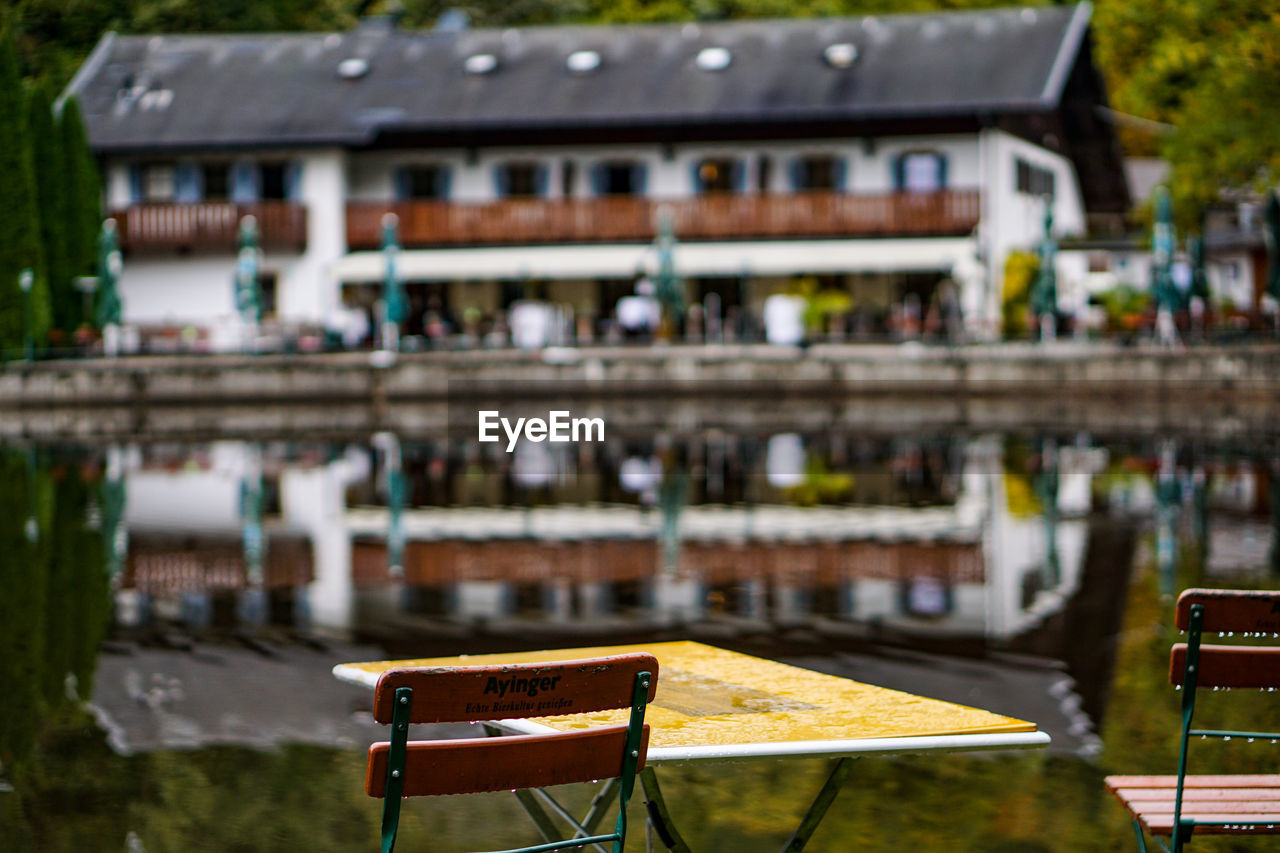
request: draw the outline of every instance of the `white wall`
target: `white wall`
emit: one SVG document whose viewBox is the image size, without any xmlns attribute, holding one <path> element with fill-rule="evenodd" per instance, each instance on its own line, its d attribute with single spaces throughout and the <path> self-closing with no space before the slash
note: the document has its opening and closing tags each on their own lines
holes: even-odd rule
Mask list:
<svg viewBox="0 0 1280 853">
<path fill-rule="evenodd" d="M 1053 231 L 1056 236 L 1082 235 L 1086 232 L 1085 210 L 1073 163 L 1065 157 L 997 129 L 984 129 L 980 134 L 982 185 L 984 191 L 982 217 L 982 249 L 987 267 L 989 286 L 985 316 L 988 322 L 998 323 L 1004 263 L 1009 253 L 1014 250 L 1035 251 L 1043 233 L 1043 201 L 1038 197 L 1018 192 L 1016 182 L 1016 161 L 1021 158 L 1036 167 L 1048 170 L 1054 174 Z M 1068 262 L 1065 267 L 1058 269 L 1059 279 L 1069 289 L 1072 285 L 1068 277 L 1076 272 Z"/>
<path fill-rule="evenodd" d="M 315 580 L 307 589 L 309 608 L 315 626 L 333 630 L 349 629 L 353 617 L 355 594 L 351 563 L 351 538 L 345 524 L 344 491 L 350 474 L 346 460 L 340 459 L 322 468 L 308 469 L 287 469 L 280 474 L 281 513 L 290 522 L 306 529 L 313 546 Z"/>
<path fill-rule="evenodd" d="M 148 258 L 134 254 L 126 259 L 119 285 L 126 324 L 159 325 L 180 325 L 193 324 L 206 327 L 235 316 L 233 284 L 235 256 L 229 253 L 215 255 Z"/>
<path fill-rule="evenodd" d="M 308 153 L 302 160 L 298 201 L 307 207 L 307 243 L 304 255 L 282 265 L 277 287 L 277 315 L 283 322 L 301 322 L 322 323 L 327 314 L 341 303 L 337 281 L 328 272 L 329 265 L 346 254 L 346 224 L 347 172 L 345 151 L 334 149 Z"/>
</svg>

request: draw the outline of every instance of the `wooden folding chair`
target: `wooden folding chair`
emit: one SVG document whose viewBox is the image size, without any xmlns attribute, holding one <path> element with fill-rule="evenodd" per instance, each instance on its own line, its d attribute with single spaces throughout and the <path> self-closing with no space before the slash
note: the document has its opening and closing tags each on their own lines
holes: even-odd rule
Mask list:
<svg viewBox="0 0 1280 853">
<path fill-rule="evenodd" d="M 374 718 L 391 727 L 391 740 L 370 746 L 365 787 L 370 796 L 384 798 L 381 853 L 394 850 L 402 797 L 531 789 L 568 783 L 617 778 L 618 815 L 613 833 L 594 836 L 589 828 L 600 818 L 579 823 L 561 809 L 557 811 L 574 826 L 575 837 L 500 853 L 532 853 L 613 842 L 612 853 L 622 852 L 627 828 L 626 810 L 637 772 L 643 767 L 650 733 L 643 716 L 657 689 L 658 662 L 651 654 L 632 654 L 550 663 L 479 666 L 404 668 L 388 670 L 379 678 L 375 689 Z M 572 714 L 630 707 L 629 724 L 558 733 L 408 742 L 408 726 L 412 723 L 483 721 Z"/>
<path fill-rule="evenodd" d="M 1206 738 L 1280 739 L 1280 733 L 1192 729 L 1197 689 L 1202 688 L 1257 688 L 1271 691 L 1280 686 L 1280 646 L 1201 645 L 1204 631 L 1252 639 L 1280 637 L 1280 591 L 1185 590 L 1177 602 L 1176 625 L 1187 633 L 1187 643 L 1172 646 L 1169 680 L 1182 688 L 1182 723 L 1181 746 L 1177 776 L 1112 776 L 1105 779 L 1107 787 L 1131 813 L 1140 851 L 1146 851 L 1143 829 L 1150 833 L 1162 849 L 1178 853 L 1195 833 L 1245 835 L 1280 834 L 1280 775 L 1187 775 L 1188 745 L 1191 736 Z M 1171 837 L 1168 846 L 1159 836 Z"/>
</svg>

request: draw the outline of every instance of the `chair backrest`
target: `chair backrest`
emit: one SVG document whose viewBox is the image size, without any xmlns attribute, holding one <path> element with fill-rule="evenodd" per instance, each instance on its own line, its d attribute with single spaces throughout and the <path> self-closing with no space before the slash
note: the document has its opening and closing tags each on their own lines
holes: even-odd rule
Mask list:
<svg viewBox="0 0 1280 853">
<path fill-rule="evenodd" d="M 620 777 L 620 815 L 614 834 L 596 839 L 614 841 L 617 851 L 625 839 L 625 810 L 636 772 L 644 766 L 649 730 L 643 722 L 645 707 L 656 695 L 659 662 L 651 654 L 631 654 L 547 663 L 477 666 L 398 668 L 386 671 L 378 680 L 374 700 L 374 720 L 392 725 L 391 741 L 370 746 L 365 789 L 370 796 L 384 797 L 383 851 L 394 847 L 400 797 L 522 789 Z M 564 732 L 430 741 L 406 741 L 409 723 L 472 722 L 585 713 L 630 707 L 630 723 Z M 584 843 L 581 838 L 563 845 Z"/>
<path fill-rule="evenodd" d="M 1280 637 L 1280 591 L 1249 591 L 1190 589 L 1180 594 L 1176 609 L 1176 627 L 1189 633 L 1189 642 L 1173 645 L 1170 657 L 1170 681 L 1182 687 L 1190 680 L 1193 687 L 1246 688 L 1280 687 L 1280 646 L 1205 645 L 1199 642 L 1203 634 L 1216 632 L 1220 635 L 1259 639 Z M 1188 653 L 1193 649 L 1197 658 L 1195 671 L 1188 673 Z"/>
<path fill-rule="evenodd" d="M 1261 640 L 1280 638 L 1280 591 L 1250 591 L 1190 589 L 1181 593 L 1176 606 L 1175 626 L 1187 633 L 1187 642 L 1173 645 L 1170 656 L 1170 681 L 1182 689 L 1182 734 L 1172 824 L 1174 828 L 1173 851 L 1179 851 L 1197 826 L 1217 826 L 1242 822 L 1244 818 L 1209 819 L 1183 817 L 1183 804 L 1190 739 L 1196 735 L 1206 738 L 1272 739 L 1280 737 L 1280 733 L 1192 729 L 1197 689 L 1202 688 L 1280 688 L 1280 646 L 1204 645 L 1201 640 L 1205 633 L 1217 632 L 1219 636 Z"/>
</svg>

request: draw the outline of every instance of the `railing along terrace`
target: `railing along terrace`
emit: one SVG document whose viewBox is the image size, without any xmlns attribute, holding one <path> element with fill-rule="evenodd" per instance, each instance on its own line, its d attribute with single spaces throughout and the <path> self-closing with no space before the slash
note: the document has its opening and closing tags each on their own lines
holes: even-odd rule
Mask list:
<svg viewBox="0 0 1280 853">
<path fill-rule="evenodd" d="M 121 247 L 127 251 L 235 251 L 240 221 L 247 215 L 256 216 L 260 243 L 264 249 L 303 251 L 306 245 L 307 213 L 305 206 L 289 201 L 262 201 L 249 204 L 224 202 L 174 203 L 142 203 L 111 212 L 118 225 Z"/>
<path fill-rule="evenodd" d="M 658 210 L 665 207 L 672 212 L 675 235 L 684 240 L 827 237 L 950 236 L 967 234 L 979 223 L 980 197 L 976 190 L 856 195 L 824 191 L 777 195 L 707 194 L 688 199 L 667 200 L 638 197 L 611 197 L 584 199 L 506 199 L 485 204 L 428 200 L 348 203 L 347 208 L 347 238 L 350 249 L 377 248 L 381 243 L 381 218 L 389 211 L 399 215 L 401 243 L 409 246 L 571 242 L 647 241 L 654 237 Z"/>
</svg>

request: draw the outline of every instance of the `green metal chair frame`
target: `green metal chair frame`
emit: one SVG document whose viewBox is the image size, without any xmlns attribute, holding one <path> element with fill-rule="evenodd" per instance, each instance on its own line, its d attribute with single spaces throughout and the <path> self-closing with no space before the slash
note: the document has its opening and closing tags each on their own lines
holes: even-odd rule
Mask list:
<svg viewBox="0 0 1280 853">
<path fill-rule="evenodd" d="M 526 789 L 602 779 L 612 780 L 593 805 L 592 815 L 580 823 L 544 792 L 544 797 L 573 830 L 573 838 L 493 853 L 536 853 L 612 842 L 612 853 L 622 853 L 627 829 L 627 805 L 647 751 L 649 727 L 644 723 L 645 710 L 656 694 L 658 663 L 653 656 L 639 653 L 582 660 L 532 664 L 391 669 L 381 676 L 375 690 L 374 719 L 391 725 L 390 741 L 371 745 L 366 775 L 366 793 L 384 799 L 381 835 L 381 853 L 392 853 L 398 832 L 401 798 L 411 796 L 514 790 L 547 839 L 555 828 L 532 803 Z M 598 711 L 629 707 L 628 725 L 541 734 L 426 741 L 408 741 L 410 723 L 473 722 Z M 618 797 L 618 813 L 613 833 L 592 834 L 613 796 Z M 485 725 L 491 735 L 498 729 Z"/>
<path fill-rule="evenodd" d="M 1257 638 L 1280 636 L 1280 591 L 1238 591 L 1193 589 L 1183 592 L 1177 603 L 1177 627 L 1187 632 L 1187 642 L 1171 648 L 1170 680 L 1182 690 L 1180 749 L 1169 844 L 1153 832 L 1153 840 L 1168 853 L 1180 853 L 1198 827 L 1216 834 L 1280 834 L 1280 776 L 1224 776 L 1198 777 L 1206 782 L 1197 788 L 1213 788 L 1224 793 L 1224 800 L 1234 791 L 1265 789 L 1268 798 L 1277 800 L 1266 805 L 1239 803 L 1239 816 L 1208 819 L 1184 815 L 1189 744 L 1192 737 L 1247 740 L 1280 739 L 1280 733 L 1198 729 L 1192 728 L 1197 692 L 1200 687 L 1277 689 L 1280 685 L 1280 646 L 1213 646 L 1201 644 L 1205 631 L 1216 631 L 1221 635 Z M 1140 852 L 1145 853 L 1144 825 L 1131 802 L 1123 795 L 1130 787 L 1156 782 L 1163 784 L 1166 777 L 1112 777 L 1106 782 L 1133 814 L 1133 825 Z"/>
</svg>

